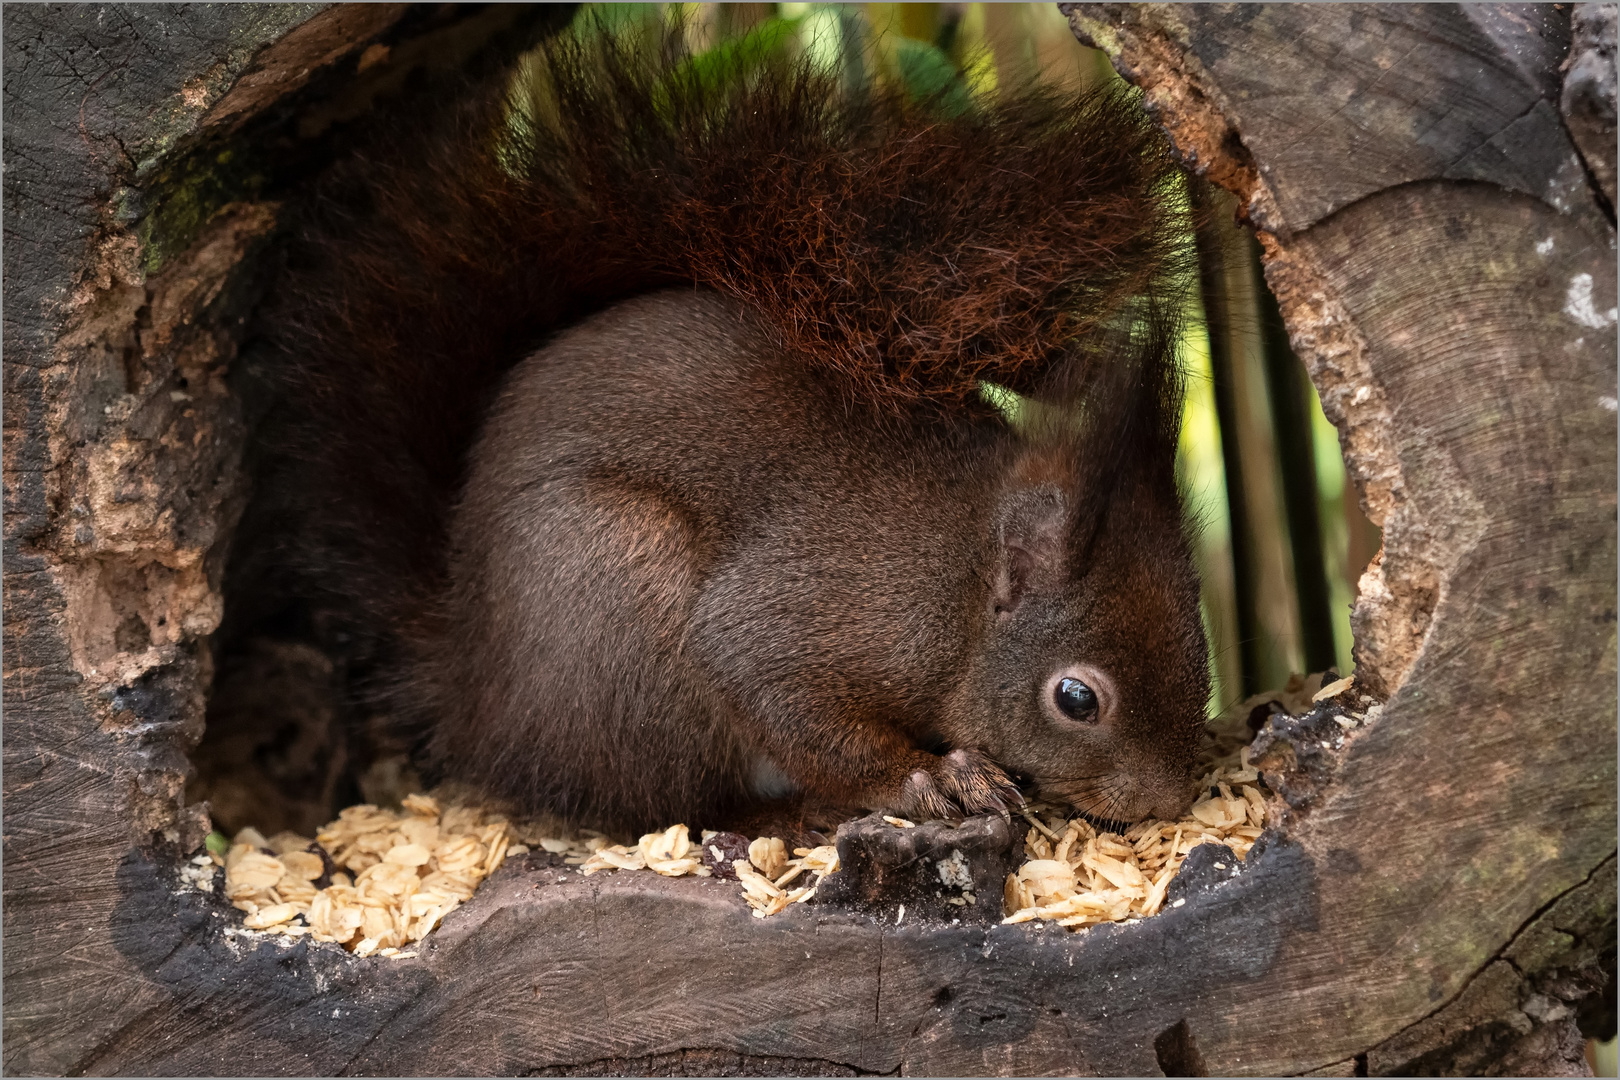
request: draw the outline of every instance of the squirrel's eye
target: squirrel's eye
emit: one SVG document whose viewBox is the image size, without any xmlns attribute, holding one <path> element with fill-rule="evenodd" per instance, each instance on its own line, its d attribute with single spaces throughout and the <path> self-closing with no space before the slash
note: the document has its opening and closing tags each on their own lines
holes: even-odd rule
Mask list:
<svg viewBox="0 0 1620 1080">
<path fill-rule="evenodd" d="M 1078 721 L 1095 721 L 1097 717 L 1098 700 L 1096 694 L 1086 683 L 1074 678 L 1062 678 L 1054 688 L 1054 699 L 1058 708 L 1065 716 Z"/>
</svg>

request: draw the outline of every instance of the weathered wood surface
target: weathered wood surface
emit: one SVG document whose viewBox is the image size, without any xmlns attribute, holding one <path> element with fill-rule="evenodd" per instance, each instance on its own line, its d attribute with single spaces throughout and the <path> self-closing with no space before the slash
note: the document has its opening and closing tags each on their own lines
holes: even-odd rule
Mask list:
<svg viewBox="0 0 1620 1080">
<path fill-rule="evenodd" d="M 1446 1041 L 1417 1048 L 1399 1034 L 1447 1014 L 1539 912 L 1601 871 L 1611 881 L 1615 835 L 1615 236 L 1559 116 L 1559 66 L 1569 34 L 1553 7 L 1074 5 L 1070 21 L 1142 87 L 1189 158 L 1238 195 L 1266 243 L 1268 280 L 1342 441 L 1369 515 L 1384 528 L 1385 551 L 1363 579 L 1355 619 L 1358 671 L 1390 698 L 1380 721 L 1354 736 L 1290 829 L 1321 874 L 1318 933 L 1291 940 L 1261 994 L 1234 1004 L 1224 1027 L 1193 1033 L 1217 1070 L 1258 1041 L 1270 1047 L 1269 1068 L 1299 1072 L 1360 1055 L 1372 1071 L 1399 1071 Z M 1449 1037 L 1500 1024 L 1527 1038 L 1526 1006 L 1544 970 L 1520 969 L 1497 1014 L 1454 1026 Z M 1612 895 L 1602 938 L 1613 949 Z"/>
<path fill-rule="evenodd" d="M 424 65 L 465 58 L 481 39 L 518 29 L 512 48 L 534 38 L 535 10 L 524 27 L 497 6 L 475 19 L 428 7 L 273 5 L 9 5 L 5 8 L 4 481 L 4 885 L 5 1069 L 13 1073 L 69 1071 L 112 1044 L 134 1018 L 173 999 L 113 948 L 110 925 L 120 898 L 116 868 L 134 846 L 192 849 L 207 829 L 200 807 L 184 806 L 185 756 L 201 732 L 209 665 L 203 643 L 220 616 L 219 570 L 242 496 L 239 465 L 245 426 L 233 369 L 245 314 L 253 303 L 253 256 L 276 223 L 275 204 L 260 200 L 267 157 L 308 164 L 330 148 L 274 114 L 311 90 L 335 136 L 342 117 Z M 355 55 L 370 43 L 392 49 L 396 59 L 357 76 Z M 253 115 L 264 137 L 225 142 Z"/>
<path fill-rule="evenodd" d="M 1297 849 L 1284 846 L 1242 875 L 1224 878 L 1160 919 L 1076 936 L 1054 928 L 959 926 L 801 904 L 771 919 L 752 919 L 733 881 L 604 874 L 586 878 L 534 856 L 504 868 L 426 943 L 419 959 L 355 961 L 334 948 L 225 939 L 229 910 L 193 891 L 176 898 L 170 869 L 136 858 L 122 867 L 115 939 L 123 956 L 172 996 L 79 1066 L 85 1071 L 168 1073 L 521 1074 L 550 1067 L 588 1074 L 608 1062 L 698 1050 L 815 1064 L 817 1071 L 926 1075 L 1079 1074 L 1148 1075 L 1159 1071 L 1152 1040 L 1187 1016 L 1214 1023 L 1227 999 L 1251 993 L 1290 931 L 1310 924 L 1313 883 Z"/>
<path fill-rule="evenodd" d="M 185 333 L 185 369 L 172 342 L 141 350 L 139 314 L 167 291 L 141 273 L 139 241 L 119 214 L 122 190 L 137 170 L 197 124 L 207 101 L 244 71 L 257 47 L 279 38 L 315 12 L 287 4 L 246 10 L 155 8 L 146 13 L 85 7 L 5 8 L 4 680 L 4 883 L 5 1068 L 10 1072 L 65 1071 L 167 996 L 113 951 L 110 924 L 119 896 L 115 870 L 132 846 L 164 833 L 193 843 L 201 823 L 181 807 L 185 751 L 200 733 L 203 681 L 196 641 L 217 616 L 218 600 L 206 563 L 224 525 L 241 431 L 216 378 L 232 344 L 211 333 Z M 203 410 L 191 417 L 170 396 L 186 376 Z M 176 505 L 186 487 L 202 496 Z"/>
<path fill-rule="evenodd" d="M 1165 117 L 1209 126 L 1184 148 L 1197 151 L 1200 170 L 1226 157 L 1225 165 L 1259 171 L 1239 194 L 1250 197 L 1249 213 L 1257 226 L 1276 235 L 1302 229 L 1361 198 L 1398 184 L 1429 179 L 1481 180 L 1571 209 L 1591 202 L 1585 178 L 1559 117 L 1560 64 L 1571 41 L 1568 16 L 1549 5 L 1343 5 L 1312 13 L 1290 5 L 1203 5 L 1185 14 L 1151 5 L 1078 5 L 1083 31 L 1111 49 L 1136 48 L 1125 62 L 1143 78 L 1156 81 L 1172 72 L 1191 78 L 1191 96 Z M 1235 131 L 1244 153 L 1224 154 L 1218 137 Z"/>
<path fill-rule="evenodd" d="M 1585 165 L 1607 199 L 1611 212 L 1616 206 L 1616 157 L 1615 150 L 1617 111 L 1616 98 L 1617 6 L 1613 3 L 1582 3 L 1574 7 L 1571 19 L 1572 37 L 1570 52 L 1561 66 L 1566 72 L 1560 98 L 1560 109 Z"/>
<path fill-rule="evenodd" d="M 411 960 L 353 959 L 332 947 L 227 938 L 230 908 L 176 884 L 179 852 L 194 849 L 203 820 L 183 803 L 184 755 L 198 736 L 209 668 L 201 644 L 219 616 L 218 561 L 242 497 L 235 471 L 246 420 L 231 368 L 274 198 L 297 198 L 297 176 L 267 186 L 199 174 L 195 147 L 266 147 L 312 171 L 338 146 L 282 137 L 361 115 L 401 72 L 354 61 L 367 45 L 387 42 L 397 62 L 433 53 L 419 10 L 265 7 L 6 8 L 5 1070 L 16 1073 L 470 1073 L 648 1071 L 1027 1073 L 1541 1071 L 1567 1063 L 1571 1009 L 1613 963 L 1615 868 L 1615 241 L 1558 113 L 1565 28 L 1541 9 L 1347 7 L 1079 7 L 1071 18 L 1148 90 L 1184 152 L 1237 193 L 1267 232 L 1268 276 L 1387 544 L 1357 607 L 1358 664 L 1388 701 L 1380 719 L 1346 738 L 1326 715 L 1276 726 L 1267 738 L 1281 830 L 1238 876 L 1197 864 L 1177 892 L 1188 902 L 1156 919 L 1076 937 L 1051 929 L 965 926 L 813 905 L 757 921 L 722 882 L 563 874 L 538 858 L 506 867 Z M 235 184 L 250 196 L 211 219 L 176 196 Z M 484 23 L 455 40 L 500 35 Z"/>
</svg>

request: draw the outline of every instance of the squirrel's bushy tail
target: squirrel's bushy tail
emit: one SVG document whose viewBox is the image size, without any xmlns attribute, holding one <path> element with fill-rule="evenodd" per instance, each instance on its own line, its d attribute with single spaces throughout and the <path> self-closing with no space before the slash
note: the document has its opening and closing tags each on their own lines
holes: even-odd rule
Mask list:
<svg viewBox="0 0 1620 1080">
<path fill-rule="evenodd" d="M 309 587 L 358 601 L 374 626 L 412 617 L 442 575 L 446 518 L 461 479 L 463 457 L 501 375 L 558 329 L 623 297 L 669 285 L 720 291 L 752 305 L 791 351 L 845 383 L 850 395 L 897 405 L 962 398 L 985 380 L 1028 393 L 1066 360 L 1098 349 L 1175 273 L 1186 250 L 1175 167 L 1167 142 L 1123 87 L 1070 96 L 1035 87 L 950 115 L 895 90 L 873 89 L 852 99 L 808 64 L 768 63 L 724 77 L 680 57 L 673 34 L 661 49 L 632 49 L 609 33 L 567 33 L 541 48 L 524 81 L 505 75 L 421 129 L 379 136 L 329 177 L 296 241 L 276 318 L 297 419 L 289 453 L 304 520 L 291 554 L 309 566 Z M 1169 367 L 1145 380 L 1175 397 Z"/>
</svg>

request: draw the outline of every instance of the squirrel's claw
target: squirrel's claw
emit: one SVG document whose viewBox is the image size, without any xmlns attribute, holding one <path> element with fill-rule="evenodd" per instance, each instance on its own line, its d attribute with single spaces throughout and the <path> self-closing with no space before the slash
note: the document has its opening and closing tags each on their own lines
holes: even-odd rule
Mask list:
<svg viewBox="0 0 1620 1080">
<path fill-rule="evenodd" d="M 979 751 L 958 748 L 944 757 L 941 784 L 968 815 L 994 811 L 1010 822 L 1009 805 L 1024 805 L 1023 797 L 1017 786 L 1005 772 Z"/>
<path fill-rule="evenodd" d="M 908 776 L 901 789 L 898 809 L 904 816 L 918 820 L 955 819 L 982 813 L 996 813 L 1010 823 L 1010 807 L 1023 807 L 1025 801 L 1021 791 L 1002 769 L 977 750 L 955 749 L 928 769 L 916 769 Z"/>
<path fill-rule="evenodd" d="M 958 808 L 940 789 L 933 776 L 919 768 L 911 773 L 902 786 L 898 808 L 904 816 L 921 820 L 952 818 L 959 817 Z"/>
</svg>

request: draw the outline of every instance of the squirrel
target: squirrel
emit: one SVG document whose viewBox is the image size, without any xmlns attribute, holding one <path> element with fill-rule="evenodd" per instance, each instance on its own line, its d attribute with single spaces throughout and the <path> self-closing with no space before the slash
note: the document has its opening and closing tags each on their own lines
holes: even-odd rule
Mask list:
<svg viewBox="0 0 1620 1080">
<path fill-rule="evenodd" d="M 344 615 L 376 648 L 365 700 L 413 737 L 429 775 L 461 779 L 518 804 L 621 830 L 733 820 L 784 805 L 881 809 L 921 819 L 1004 810 L 1033 793 L 1115 822 L 1186 810 L 1210 684 L 1197 578 L 1173 472 L 1183 382 L 1174 349 L 1189 247 L 1171 148 L 1125 89 L 1067 95 L 1033 86 L 954 111 L 873 85 L 853 92 L 808 64 L 753 60 L 726 75 L 682 59 L 677 32 L 650 50 L 600 30 L 562 33 L 539 49 L 525 97 L 506 73 L 433 119 L 378 136 L 329 177 L 297 234 L 275 319 L 293 417 L 280 447 L 297 588 Z"/>
</svg>

